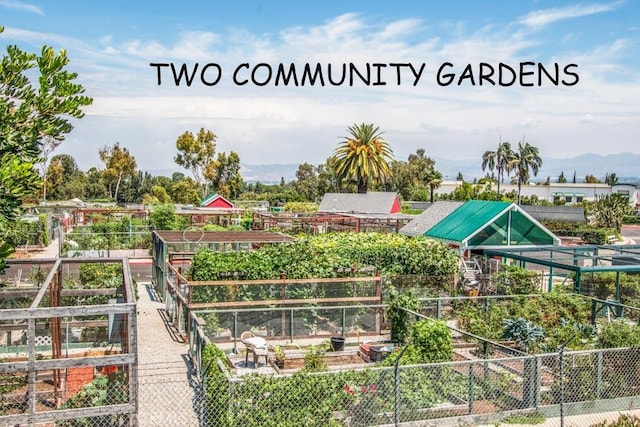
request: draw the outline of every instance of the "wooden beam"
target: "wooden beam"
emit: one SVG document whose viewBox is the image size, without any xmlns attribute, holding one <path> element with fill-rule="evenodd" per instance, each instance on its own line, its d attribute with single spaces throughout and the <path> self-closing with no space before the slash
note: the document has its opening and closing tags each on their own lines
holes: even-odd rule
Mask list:
<svg viewBox="0 0 640 427">
<path fill-rule="evenodd" d="M 135 354 L 119 354 L 117 355 L 112 355 L 84 357 L 78 357 L 59 359 L 35 360 L 32 365 L 35 372 L 40 371 L 45 371 L 55 369 L 63 369 L 75 367 L 114 365 L 120 365 L 131 364 L 135 362 L 136 358 Z M 26 361 L 24 362 L 7 362 L 0 364 L 0 373 L 30 372 L 30 362 Z"/>
<path fill-rule="evenodd" d="M 128 404 L 119 404 L 115 405 L 76 409 L 62 409 L 31 414 L 7 415 L 2 416 L 2 420 L 8 425 L 30 425 L 42 423 L 49 423 L 62 420 L 123 414 L 124 415 L 129 414 L 131 419 L 136 418 L 136 409 L 134 405 Z"/>
<path fill-rule="evenodd" d="M 207 303 L 199 303 L 191 304 L 187 307 L 191 310 L 198 309 L 218 308 L 267 306 L 280 305 L 302 305 L 326 303 L 347 303 L 351 302 L 355 303 L 368 302 L 380 302 L 380 297 L 343 297 L 341 298 L 322 298 L 306 299 L 272 300 L 250 301 L 238 301 Z"/>
<path fill-rule="evenodd" d="M 97 295 L 116 295 L 118 291 L 118 288 L 104 288 L 100 289 L 67 289 L 61 291 L 61 296 L 65 297 L 92 296 Z M 10 290 L 0 291 L 0 299 L 2 299 L 32 297 L 38 294 L 39 290 L 32 289 L 32 290 L 17 290 Z"/>
<path fill-rule="evenodd" d="M 186 283 L 191 287 L 202 286 L 215 286 L 230 285 L 234 286 L 249 285 L 259 285 L 302 284 L 342 283 L 361 282 L 373 282 L 381 280 L 379 276 L 368 276 L 364 277 L 329 278 L 317 279 L 278 279 L 256 280 L 230 280 L 208 281 L 191 281 Z"/>
<path fill-rule="evenodd" d="M 54 264 L 47 276 L 39 291 L 36 296 L 31 305 L 31 308 L 35 308 L 39 306 L 41 301 L 48 289 L 53 279 L 55 274 L 60 272 L 60 268 L 61 262 L 59 258 Z"/>
<path fill-rule="evenodd" d="M 102 320 L 88 321 L 70 321 L 61 323 L 62 327 L 80 327 L 84 328 L 93 327 L 108 327 L 108 320 Z M 9 331 L 18 331 L 27 329 L 27 324 L 0 324 L 0 332 Z M 41 330 L 46 328 L 47 323 L 42 322 L 38 322 L 36 325 L 36 330 Z"/>
<path fill-rule="evenodd" d="M 72 306 L 45 308 L 11 309 L 2 310 L 2 314 L 3 320 L 14 320 L 33 319 L 55 317 L 88 316 L 95 315 L 118 314 L 129 314 L 136 311 L 136 305 L 132 303 L 122 303 L 124 304 L 110 305 L 76 306 Z"/>
</svg>

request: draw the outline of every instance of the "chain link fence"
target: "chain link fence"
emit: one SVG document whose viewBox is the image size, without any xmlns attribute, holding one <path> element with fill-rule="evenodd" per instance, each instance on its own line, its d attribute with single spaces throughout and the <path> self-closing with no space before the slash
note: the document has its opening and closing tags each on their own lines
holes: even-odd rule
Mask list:
<svg viewBox="0 0 640 427">
<path fill-rule="evenodd" d="M 578 352 L 559 354 L 421 365 L 377 368 L 359 368 L 319 373 L 300 373 L 279 376 L 251 374 L 243 377 L 235 376 L 226 362 L 219 359 L 206 369 L 200 395 L 203 400 L 195 409 L 201 426 L 375 426 L 404 425 L 411 426 L 452 425 L 494 425 L 501 422 L 521 424 L 540 423 L 549 426 L 589 426 L 615 419 L 620 413 L 636 406 L 640 392 L 640 351 L 636 349 L 619 349 L 608 351 Z"/>
<path fill-rule="evenodd" d="M 203 425 L 213 425 L 199 422 L 205 419 L 201 417 L 205 400 L 202 390 L 201 382 L 193 375 L 193 370 L 188 370 L 185 376 L 184 362 L 167 362 L 165 363 L 150 363 L 140 365 L 138 373 L 138 426 L 143 427 L 170 426 L 183 427 Z M 191 366 L 189 361 L 186 366 Z"/>
</svg>

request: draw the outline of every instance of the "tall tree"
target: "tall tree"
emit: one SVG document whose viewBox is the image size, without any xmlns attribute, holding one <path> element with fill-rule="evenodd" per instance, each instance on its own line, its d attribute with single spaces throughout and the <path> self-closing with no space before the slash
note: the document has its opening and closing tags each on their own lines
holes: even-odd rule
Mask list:
<svg viewBox="0 0 640 427">
<path fill-rule="evenodd" d="M 190 176 L 173 183 L 170 194 L 174 202 L 174 203 L 185 204 L 198 204 L 201 200 L 201 191 L 197 183 Z"/>
<path fill-rule="evenodd" d="M 105 163 L 106 169 L 104 173 L 105 176 L 110 183 L 115 183 L 115 188 L 113 194 L 113 199 L 118 202 L 118 193 L 122 180 L 134 176 L 136 172 L 137 164 L 135 158 L 126 147 L 121 147 L 117 141 L 113 146 L 106 146 L 101 150 L 99 152 L 100 159 Z"/>
<path fill-rule="evenodd" d="M 618 182 L 618 178 L 616 173 L 607 173 L 605 179 L 605 183 L 611 186 L 616 185 Z"/>
<path fill-rule="evenodd" d="M 318 179 L 315 167 L 307 162 L 299 165 L 298 169 L 296 172 L 296 180 L 293 184 L 293 188 L 308 201 L 315 202 L 318 197 Z"/>
<path fill-rule="evenodd" d="M 341 192 L 343 189 L 342 179 L 338 175 L 336 171 L 337 164 L 337 160 L 335 156 L 331 156 L 327 158 L 325 163 L 318 166 L 317 170 L 318 190 L 318 194 L 321 195 L 332 192 Z"/>
<path fill-rule="evenodd" d="M 16 46 L 7 46 L 7 53 L 2 56 L 0 63 L 0 272 L 3 268 L 4 259 L 12 250 L 5 237 L 18 217 L 22 200 L 26 198 L 34 198 L 43 182 L 33 166 L 43 160 L 42 142 L 50 138 L 61 141 L 73 128 L 68 118 L 81 118 L 83 114 L 82 108 L 90 104 L 92 99 L 82 95 L 84 88 L 75 82 L 77 75 L 66 70 L 69 60 L 64 49 L 57 54 L 51 47 L 43 46 L 39 55 L 25 52 Z M 5 29 L 0 26 L 0 34 Z"/>
<path fill-rule="evenodd" d="M 357 193 L 366 193 L 370 183 L 377 182 L 384 182 L 391 174 L 389 163 L 392 159 L 392 151 L 389 145 L 382 137 L 382 133 L 379 128 L 371 124 L 363 123 L 359 125 L 353 125 L 348 128 L 349 136 L 345 136 L 334 151 L 334 155 L 337 160 L 336 171 L 340 178 L 357 181 Z"/>
<path fill-rule="evenodd" d="M 617 194 L 611 194 L 598 197 L 591 207 L 593 219 L 597 226 L 604 227 L 613 227 L 619 232 L 620 232 L 624 217 L 627 215 L 632 215 L 634 212 L 633 208 L 630 206 L 628 197 Z"/>
<path fill-rule="evenodd" d="M 425 180 L 426 185 L 429 187 L 430 193 L 430 202 L 433 203 L 434 199 L 434 190 L 441 187 L 442 181 L 442 177 L 443 179 L 442 173 L 432 168 L 426 177 Z"/>
<path fill-rule="evenodd" d="M 227 198 L 236 199 L 240 194 L 244 185 L 242 177 L 240 173 L 241 168 L 239 155 L 232 150 L 228 155 L 223 152 L 218 154 L 216 162 L 213 163 L 213 168 L 215 169 L 211 175 L 213 176 L 212 185 L 217 193 Z"/>
<path fill-rule="evenodd" d="M 527 141 L 525 144 L 524 139 L 518 143 L 518 149 L 515 153 L 511 161 L 511 170 L 513 170 L 516 176 L 518 189 L 517 196 L 517 203 L 521 204 L 521 186 L 529 181 L 532 172 L 535 177 L 542 165 L 542 158 L 540 157 L 538 148 L 529 144 Z"/>
<path fill-rule="evenodd" d="M 50 195 L 52 199 L 59 200 L 70 199 L 76 197 L 83 198 L 86 180 L 83 172 L 79 168 L 75 160 L 71 155 L 65 154 L 60 154 L 52 157 L 47 169 L 45 182 L 51 189 Z"/>
<path fill-rule="evenodd" d="M 558 183 L 567 183 L 567 178 L 565 176 L 563 171 L 562 170 L 558 178 Z"/>
<path fill-rule="evenodd" d="M 584 182 L 587 183 L 593 184 L 597 184 L 601 183 L 600 179 L 598 179 L 595 175 L 591 174 L 587 174 L 584 179 Z"/>
<path fill-rule="evenodd" d="M 194 179 L 198 185 L 203 199 L 207 196 L 209 191 L 208 186 L 209 181 L 215 180 L 215 165 L 216 143 L 217 136 L 211 131 L 201 128 L 196 137 L 192 132 L 188 131 L 179 136 L 176 142 L 178 153 L 174 159 L 175 163 L 183 167 L 192 173 Z"/>
<path fill-rule="evenodd" d="M 504 173 L 509 173 L 512 169 L 512 162 L 514 158 L 514 153 L 509 142 L 502 142 L 501 139 L 496 150 L 494 151 L 489 150 L 484 153 L 482 157 L 482 170 L 484 171 L 487 169 L 491 171 L 496 170 L 497 183 L 496 200 L 501 200 L 500 191 L 500 186 L 503 179 Z"/>
</svg>

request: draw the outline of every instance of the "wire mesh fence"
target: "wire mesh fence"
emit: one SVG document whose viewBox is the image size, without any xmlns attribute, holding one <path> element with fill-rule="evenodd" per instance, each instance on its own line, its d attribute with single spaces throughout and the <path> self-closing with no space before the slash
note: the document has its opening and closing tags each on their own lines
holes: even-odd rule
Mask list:
<svg viewBox="0 0 640 427">
<path fill-rule="evenodd" d="M 180 361 L 140 364 L 138 374 L 138 425 L 142 427 L 169 426 L 186 426 L 211 425 L 200 422 L 200 415 L 204 401 L 201 384 L 189 371 L 185 371 L 185 363 Z"/>
<path fill-rule="evenodd" d="M 237 378 L 223 361 L 219 360 L 205 372 L 201 394 L 202 402 L 197 406 L 199 425 L 234 426 L 303 426 L 453 425 L 493 425 L 502 421 L 527 423 L 531 419 L 549 426 L 571 425 L 590 426 L 610 420 L 621 412 L 634 407 L 640 394 L 640 378 L 637 373 L 640 360 L 636 349 L 619 349 L 614 351 L 573 352 L 562 355 L 557 354 L 408 366 L 341 370 L 321 373 L 297 373 L 290 375 L 250 375 Z"/>
</svg>

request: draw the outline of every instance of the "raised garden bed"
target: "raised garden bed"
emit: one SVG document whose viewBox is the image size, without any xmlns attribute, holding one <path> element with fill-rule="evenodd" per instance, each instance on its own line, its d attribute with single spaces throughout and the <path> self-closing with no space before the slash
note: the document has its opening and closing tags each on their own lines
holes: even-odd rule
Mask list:
<svg viewBox="0 0 640 427">
<path fill-rule="evenodd" d="M 338 351 L 327 351 L 323 356 L 326 361 L 329 368 L 334 367 L 342 367 L 357 364 L 363 364 L 367 363 L 361 356 L 358 347 L 345 347 L 344 350 Z M 303 350 L 285 350 L 285 355 L 284 370 L 294 370 L 304 368 L 304 359 L 307 352 Z"/>
</svg>

